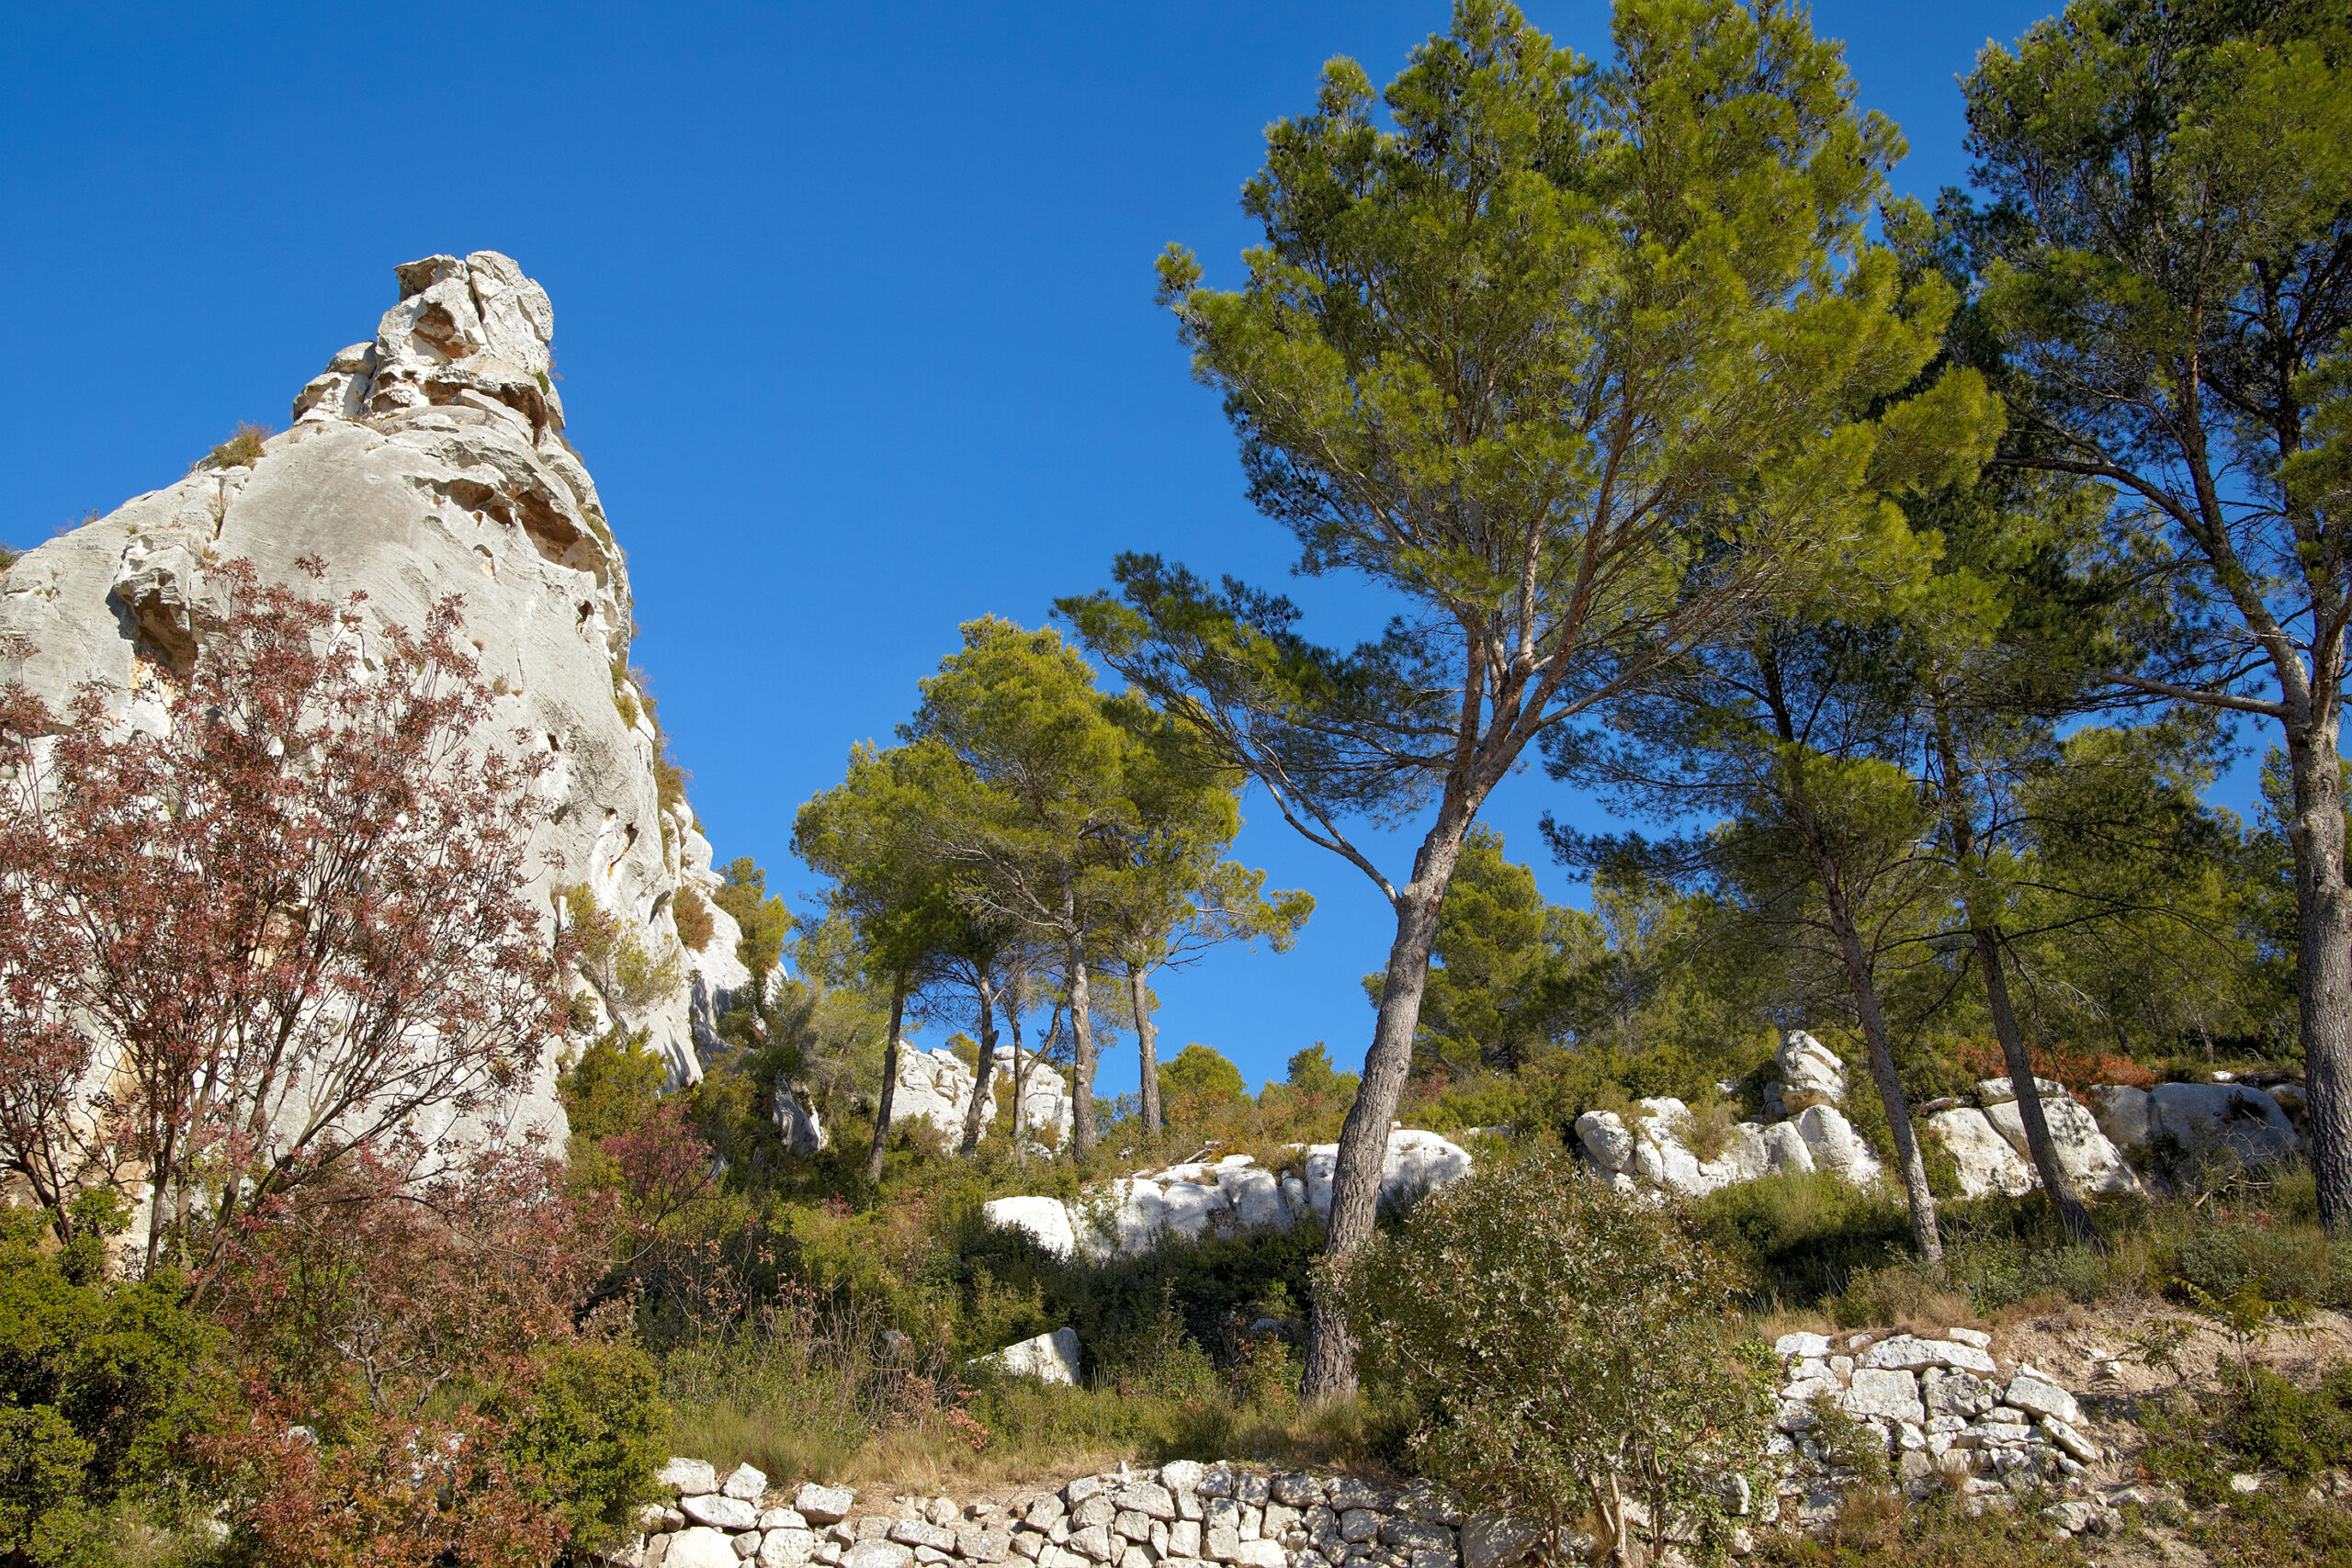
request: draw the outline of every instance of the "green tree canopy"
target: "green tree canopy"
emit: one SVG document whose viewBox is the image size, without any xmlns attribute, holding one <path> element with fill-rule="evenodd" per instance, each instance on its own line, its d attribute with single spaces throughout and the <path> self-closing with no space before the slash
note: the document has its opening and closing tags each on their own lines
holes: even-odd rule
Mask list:
<svg viewBox="0 0 2352 1568">
<path fill-rule="evenodd" d="M 2345 352 L 2352 306 L 2352 100 L 2342 7 L 2306 0 L 2256 6 L 2233 0 L 2077 0 L 2007 48 L 1988 47 L 1965 86 L 1976 180 L 1990 206 L 1954 202 L 1948 213 L 1981 279 L 1986 352 L 2011 407 L 2004 464 L 2107 481 L 2121 493 L 2114 527 L 2137 536 L 2151 513 L 2159 525 L 2152 566 L 2174 594 L 2175 615 L 2109 673 L 2131 690 L 2271 719 L 2286 739 L 2300 931 L 2299 1008 L 2321 1213 L 2333 1231 L 2352 1225 L 2352 887 L 2347 887 L 2339 728 L 2352 601 L 2352 562 L 2342 516 L 2352 484 L 2352 365 Z"/>
<path fill-rule="evenodd" d="M 1623 0 L 1606 67 L 1557 49 L 1509 5 L 1461 0 L 1449 32 L 1425 43 L 1382 96 L 1352 61 L 1329 65 L 1313 112 L 1276 123 L 1243 204 L 1265 231 L 1238 289 L 1210 288 L 1192 254 L 1171 247 L 1159 274 L 1201 378 L 1225 392 L 1256 503 L 1295 534 L 1303 571 L 1356 573 L 1396 597 L 1399 615 L 1385 636 L 1346 652 L 1312 644 L 1287 602 L 1139 556 L 1117 563 L 1123 592 L 1063 604 L 1093 650 L 1264 784 L 1295 828 L 1363 869 L 1393 904 L 1397 921 L 1363 1084 L 1341 1136 L 1329 1246 L 1344 1257 L 1371 1234 L 1382 1145 L 1408 1070 L 1438 913 L 1476 813 L 1539 734 L 1899 527 L 1882 490 L 1967 466 L 1993 412 L 1974 375 L 1954 374 L 1871 421 L 1857 412 L 1905 388 L 1932 355 L 1954 296 L 1939 279 L 1905 288 L 1895 258 L 1862 234 L 1901 139 L 1883 118 L 1857 113 L 1838 51 L 1779 6 Z M 1353 1378 L 1345 1325 L 1318 1305 L 1307 1350 L 1309 1395 L 1339 1393 Z M 1348 818 L 1421 824 L 1410 875 L 1393 881 L 1347 833 Z"/>
</svg>

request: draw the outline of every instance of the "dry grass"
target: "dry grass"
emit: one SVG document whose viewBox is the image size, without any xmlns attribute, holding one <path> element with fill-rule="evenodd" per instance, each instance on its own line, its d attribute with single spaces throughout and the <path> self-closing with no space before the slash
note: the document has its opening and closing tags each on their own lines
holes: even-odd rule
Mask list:
<svg viewBox="0 0 2352 1568">
<path fill-rule="evenodd" d="M 195 467 L 201 468 L 209 465 L 217 471 L 235 467 L 254 467 L 262 456 L 264 444 L 272 433 L 266 425 L 243 421 L 235 428 L 229 439 L 210 449 L 209 453 Z"/>
</svg>

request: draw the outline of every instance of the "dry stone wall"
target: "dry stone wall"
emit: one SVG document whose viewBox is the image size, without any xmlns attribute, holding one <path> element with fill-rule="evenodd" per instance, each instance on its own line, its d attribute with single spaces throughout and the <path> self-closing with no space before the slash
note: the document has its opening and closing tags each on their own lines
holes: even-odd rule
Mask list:
<svg viewBox="0 0 2352 1568">
<path fill-rule="evenodd" d="M 2056 1497 L 2044 1522 L 2062 1531 L 2113 1528 L 2112 1509 L 2078 1505 L 2106 1451 L 2090 1434 L 2079 1401 L 2058 1379 L 2028 1364 L 1995 1357 L 1989 1334 L 1956 1327 L 1938 1335 L 1874 1331 L 1831 1336 L 1795 1332 L 1776 1341 L 1787 1371 L 1766 1452 L 1781 1476 L 1781 1494 L 1802 1528 L 1827 1524 L 1848 1491 L 1867 1480 L 1871 1457 L 1915 1500 L 1944 1486 L 1958 1490 L 1975 1507 L 2011 1507 L 2041 1493 Z"/>
<path fill-rule="evenodd" d="M 1533 1554 L 1538 1533 L 1500 1514 L 1469 1512 L 1445 1490 L 1424 1480 L 1386 1487 L 1354 1477 L 1188 1461 L 1079 1477 L 1055 1490 L 962 1504 L 950 1497 L 862 1499 L 853 1490 L 808 1483 L 785 1496 L 748 1464 L 723 1477 L 707 1462 L 676 1458 L 659 1475 L 671 1498 L 640 1510 L 639 1532 L 604 1560 L 621 1568 L 1510 1568 Z M 2052 1376 L 1993 1355 L 1988 1335 L 1955 1328 L 1937 1337 L 1883 1331 L 1838 1336 L 1791 1334 L 1777 1344 L 1788 1370 L 1775 1425 L 1756 1472 L 1778 1478 L 1776 1496 L 1759 1495 L 1745 1475 L 1727 1475 L 1717 1498 L 1729 1525 L 1724 1539 L 1735 1557 L 1750 1553 L 1759 1529 L 1824 1528 L 1852 1487 L 1881 1483 L 1861 1465 L 1861 1450 L 1883 1450 L 1884 1475 L 1917 1498 L 1951 1486 L 1979 1510 L 2041 1501 L 2044 1527 L 2060 1533 L 2111 1531 L 2120 1517 L 2093 1492 L 2093 1467 L 2105 1458 L 2074 1395 Z M 1564 1541 L 1572 1556 L 1589 1541 Z"/>
</svg>

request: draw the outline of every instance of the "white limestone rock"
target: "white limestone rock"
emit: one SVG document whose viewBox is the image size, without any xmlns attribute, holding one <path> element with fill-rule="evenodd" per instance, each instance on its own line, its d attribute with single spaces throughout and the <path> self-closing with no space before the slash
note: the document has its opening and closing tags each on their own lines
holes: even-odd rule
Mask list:
<svg viewBox="0 0 2352 1568">
<path fill-rule="evenodd" d="M 2039 1096 L 2057 1162 L 2079 1192 L 2088 1195 L 2109 1195 L 2135 1190 L 2138 1183 L 2113 1144 L 2100 1131 L 2093 1116 L 2062 1089 L 2052 1086 L 2054 1091 Z M 1984 1113 L 1987 1122 L 2007 1142 L 2022 1161 L 2031 1158 L 2019 1107 L 2015 1100 L 1988 1106 Z"/>
<path fill-rule="evenodd" d="M 1576 1119 L 1575 1131 L 1585 1152 L 1603 1169 L 1613 1172 L 1625 1172 L 1631 1168 L 1634 1156 L 1634 1140 L 1619 1115 L 1611 1111 L 1596 1110 L 1584 1111 Z"/>
<path fill-rule="evenodd" d="M 901 1040 L 898 1054 L 898 1072 L 888 1117 L 892 1125 L 921 1120 L 952 1139 L 961 1135 L 975 1081 L 974 1072 L 950 1049 L 918 1050 Z"/>
<path fill-rule="evenodd" d="M 554 763 L 539 784 L 562 809 L 532 846 L 557 860 L 530 895 L 545 908 L 554 885 L 580 883 L 653 953 L 680 952 L 671 902 L 688 877 L 674 824 L 666 834 L 654 767 L 658 738 L 616 712 L 612 666 L 626 660 L 633 629 L 627 569 L 592 479 L 566 442 L 560 400 L 538 380 L 548 365 L 554 318 L 544 295 L 508 257 L 483 251 L 466 257 L 438 256 L 395 269 L 400 297 L 371 340 L 339 350 L 296 400 L 294 427 L 266 441 L 252 467 L 201 468 L 27 553 L 0 582 L 0 636 L 23 638 L 37 653 L 0 660 L 0 679 L 19 679 L 56 707 L 85 680 L 114 686 L 127 713 L 155 712 L 156 671 L 141 655 L 185 660 L 202 639 L 210 592 L 200 572 L 206 558 L 249 558 L 264 579 L 334 600 L 365 591 L 363 638 L 387 620 L 419 626 L 440 595 L 459 592 L 484 676 L 504 687 L 483 741 L 508 746 L 518 728 Z M 679 1084 L 700 1077 L 699 1038 L 690 1001 L 696 985 L 714 1004 L 737 982 L 731 942 L 684 955 L 688 987 L 630 1017 Z M 544 1131 L 560 1148 L 565 1130 L 550 1054 L 514 1110 L 517 1127 Z M 315 555 L 326 575 L 313 583 L 293 563 Z M 420 1128 L 431 1139 L 456 1128 Z"/>
<path fill-rule="evenodd" d="M 1039 1196 L 1021 1196 L 991 1200 L 982 1205 L 983 1221 L 991 1226 L 1019 1230 L 1032 1236 L 1047 1253 L 1058 1258 L 1069 1258 L 1076 1249 L 1075 1235 L 1068 1208 L 1057 1199 Z"/>
<path fill-rule="evenodd" d="M 1075 1328 L 1064 1327 L 1014 1344 L 976 1360 L 974 1365 L 993 1367 L 1010 1375 L 1036 1378 L 1044 1382 L 1077 1386 L 1081 1374 L 1081 1345 Z"/>
<path fill-rule="evenodd" d="M 812 1100 L 779 1077 L 773 1092 L 771 1114 L 791 1153 L 805 1156 L 822 1151 L 831 1143 Z"/>
<path fill-rule="evenodd" d="M 1880 1162 L 1841 1111 L 1829 1105 L 1815 1105 L 1799 1113 L 1793 1123 L 1809 1149 L 1817 1168 L 1829 1170 L 1855 1186 L 1876 1184 L 1883 1173 Z"/>
<path fill-rule="evenodd" d="M 1936 1113 L 1926 1120 L 1927 1134 L 1939 1141 L 1954 1159 L 1962 1197 L 1975 1198 L 1995 1192 L 2018 1197 L 2038 1184 L 2038 1179 L 2029 1164 L 1988 1120 L 1985 1111 L 1971 1107 L 1959 1107 Z"/>
<path fill-rule="evenodd" d="M 1850 1416 L 1923 1424 L 1928 1419 L 1917 1381 L 1909 1371 L 1857 1368 L 1847 1389 L 1838 1396 L 1838 1404 Z"/>
<path fill-rule="evenodd" d="M 662 1568 L 736 1568 L 741 1561 L 729 1533 L 722 1529 L 698 1524 L 657 1539 L 666 1544 Z"/>
<path fill-rule="evenodd" d="M 718 1489 L 718 1480 L 714 1467 L 705 1461 L 673 1456 L 656 1473 L 656 1483 L 681 1495 L 699 1495 L 716 1493 Z"/>
<path fill-rule="evenodd" d="M 1930 1369 L 1957 1370 L 1990 1376 L 1997 1370 L 1991 1357 L 1984 1350 L 1968 1345 L 1904 1334 L 1876 1342 L 1866 1348 L 1857 1362 L 1859 1368 L 1875 1370 L 1898 1370 L 1916 1372 Z"/>
<path fill-rule="evenodd" d="M 2274 1099 L 2263 1089 L 2243 1085 L 2164 1084 L 2150 1092 L 2148 1104 L 2149 1135 L 2170 1135 L 2195 1150 L 2217 1145 L 2225 1148 L 2247 1165 L 2266 1165 L 2292 1154 L 2299 1144 L 2290 1122 Z"/>
<path fill-rule="evenodd" d="M 1841 1107 L 1849 1087 L 1843 1061 L 1804 1030 L 1787 1032 L 1776 1058 L 1781 1099 L 1787 1114 L 1792 1116 L 1813 1107 Z"/>
<path fill-rule="evenodd" d="M 2013 1080 L 2005 1076 L 1977 1081 L 1976 1088 L 1980 1100 L 1986 1107 L 2013 1102 L 2017 1098 Z M 2037 1077 L 2034 1080 L 2038 1095 L 2044 1101 L 2065 1095 L 2066 1091 L 2062 1084 Z"/>
</svg>

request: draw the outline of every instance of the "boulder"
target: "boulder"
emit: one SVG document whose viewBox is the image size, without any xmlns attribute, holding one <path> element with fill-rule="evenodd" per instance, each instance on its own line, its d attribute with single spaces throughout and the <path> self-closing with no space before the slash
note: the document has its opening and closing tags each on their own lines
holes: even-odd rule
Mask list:
<svg viewBox="0 0 2352 1568">
<path fill-rule="evenodd" d="M 1923 1424 L 1927 1418 L 1917 1380 L 1906 1371 L 1857 1369 L 1838 1404 L 1849 1416 Z"/>
<path fill-rule="evenodd" d="M 897 1077 L 891 1100 L 889 1122 L 894 1126 L 911 1121 L 922 1121 L 952 1139 L 960 1138 L 975 1082 L 975 1073 L 950 1049 L 920 1050 L 901 1041 L 899 1047 Z"/>
<path fill-rule="evenodd" d="M 1962 1371 L 1990 1376 L 1996 1371 L 1994 1360 L 1984 1350 L 1967 1345 L 1901 1333 L 1869 1346 L 1856 1363 L 1861 1369 L 1919 1371 L 1933 1368 Z"/>
<path fill-rule="evenodd" d="M 828 1146 L 829 1140 L 811 1100 L 806 1099 L 779 1077 L 772 1095 L 772 1118 L 783 1134 L 786 1147 L 795 1154 L 806 1156 L 821 1151 Z"/>
<path fill-rule="evenodd" d="M 758 1510 L 752 1503 L 722 1494 L 715 1494 L 682 1497 L 678 1506 L 688 1520 L 695 1523 L 729 1531 L 750 1530 L 756 1526 Z"/>
<path fill-rule="evenodd" d="M 1020 1342 L 977 1359 L 974 1364 L 992 1367 L 1011 1375 L 1036 1378 L 1046 1382 L 1076 1386 L 1081 1374 L 1081 1345 L 1075 1328 L 1065 1327 Z"/>
<path fill-rule="evenodd" d="M 1830 1170 L 1850 1183 L 1859 1186 L 1875 1183 L 1881 1176 L 1880 1162 L 1841 1111 L 1830 1105 L 1816 1105 L 1799 1113 L 1793 1124 L 1807 1145 L 1817 1168 Z"/>
<path fill-rule="evenodd" d="M 2097 1104 L 2094 1115 L 2103 1134 L 2119 1147 L 2143 1146 L 2149 1141 L 2150 1097 L 2146 1090 L 2127 1086 L 2096 1085 L 2090 1091 Z"/>
<path fill-rule="evenodd" d="M 1585 1152 L 1603 1169 L 1613 1172 L 1623 1172 L 1631 1169 L 1634 1160 L 1634 1137 L 1615 1112 L 1604 1111 L 1586 1111 L 1576 1119 L 1575 1131 Z"/>
<path fill-rule="evenodd" d="M 2014 1101 L 2017 1098 L 2014 1083 L 2010 1077 L 2005 1076 L 1978 1081 L 1975 1087 L 1981 1102 L 1987 1107 Z M 2066 1090 L 2062 1084 L 2035 1077 L 2034 1081 L 2039 1097 L 2045 1102 L 2066 1094 Z"/>
<path fill-rule="evenodd" d="M 657 1484 L 682 1495 L 699 1495 L 718 1492 L 718 1480 L 714 1467 L 707 1461 L 687 1458 L 673 1457 L 658 1471 L 655 1478 Z"/>
<path fill-rule="evenodd" d="M 1048 1254 L 1058 1258 L 1069 1258 L 1076 1249 L 1075 1234 L 1068 1209 L 1058 1199 L 1040 1196 L 1020 1196 L 987 1201 L 982 1209 L 984 1222 L 991 1226 L 1017 1230 L 1030 1235 Z"/>
<path fill-rule="evenodd" d="M 1938 1112 L 1927 1119 L 1927 1133 L 1939 1141 L 1955 1160 L 1962 1196 L 1973 1199 L 1995 1191 L 2018 1197 L 2038 1185 L 2038 1178 L 2021 1156 L 1992 1124 L 1984 1111 L 1964 1107 Z"/>
<path fill-rule="evenodd" d="M 767 1478 L 764 1473 L 748 1463 L 742 1463 L 730 1472 L 719 1488 L 726 1496 L 755 1504 L 762 1498 L 766 1489 Z"/>
<path fill-rule="evenodd" d="M 1847 1077 L 1843 1062 L 1813 1036 L 1803 1031 L 1788 1031 L 1776 1057 L 1781 1100 L 1786 1113 L 1792 1116 L 1813 1107 L 1841 1107 L 1847 1091 Z"/>
<path fill-rule="evenodd" d="M 1295 1222 L 1275 1174 L 1258 1166 L 1247 1156 L 1235 1156 L 1220 1162 L 1213 1173 L 1224 1202 L 1239 1228 L 1288 1231 Z"/>
<path fill-rule="evenodd" d="M 1767 1174 L 1811 1174 L 1816 1168 L 1811 1148 L 1795 1124 L 1784 1121 L 1764 1125 L 1760 1134 Z"/>
<path fill-rule="evenodd" d="M 2292 1155 L 2299 1142 L 2289 1120 L 2273 1097 L 2261 1089 L 2242 1085 L 2164 1084 L 2150 1092 L 2148 1108 L 2150 1136 L 2170 1135 L 2194 1150 L 2216 1146 L 2227 1149 L 2245 1164 L 2261 1166 Z"/>
<path fill-rule="evenodd" d="M 831 1487 L 810 1482 L 802 1484 L 794 1496 L 793 1507 L 811 1524 L 829 1525 L 836 1523 L 846 1517 L 854 1505 L 854 1493 L 846 1488 Z"/>
<path fill-rule="evenodd" d="M 703 1525 L 695 1525 L 659 1539 L 667 1544 L 662 1568 L 738 1568 L 741 1560 L 727 1531 Z"/>
<path fill-rule="evenodd" d="M 2090 1113 L 2062 1090 L 2039 1097 L 2058 1164 L 2081 1194 L 2107 1195 L 2134 1191 L 2138 1182 L 2112 1143 L 2101 1132 Z M 2010 1145 L 2021 1160 L 2031 1160 L 2019 1105 L 2012 1100 L 1989 1106 L 1984 1113 L 1990 1125 Z"/>
</svg>

